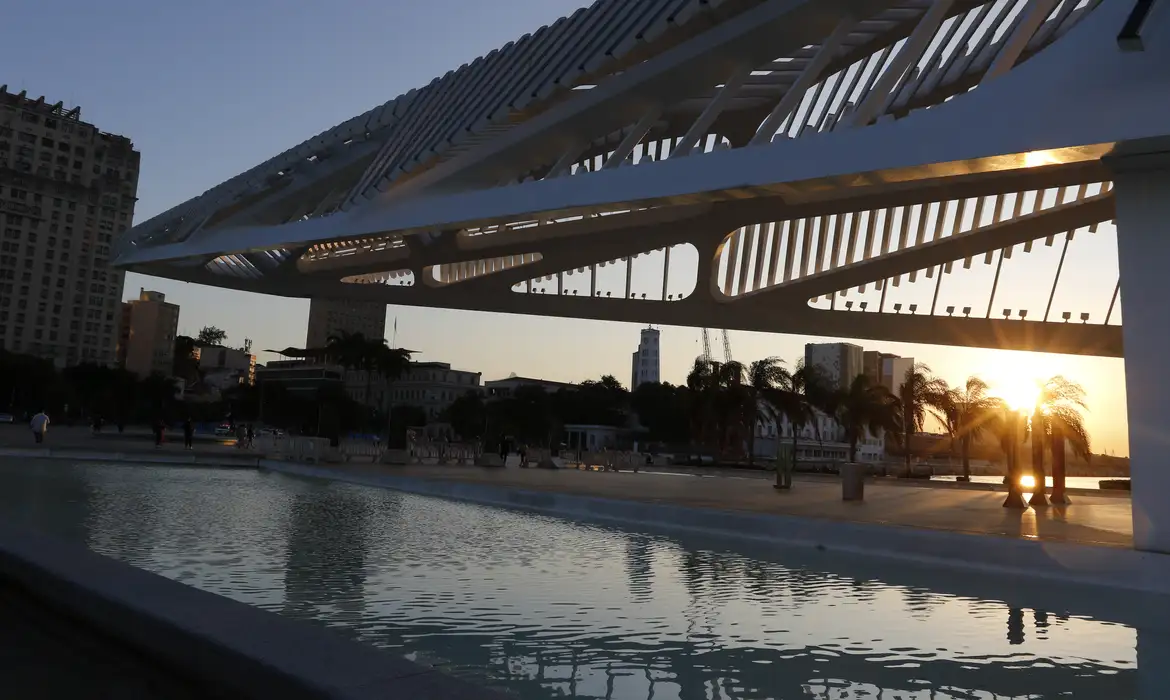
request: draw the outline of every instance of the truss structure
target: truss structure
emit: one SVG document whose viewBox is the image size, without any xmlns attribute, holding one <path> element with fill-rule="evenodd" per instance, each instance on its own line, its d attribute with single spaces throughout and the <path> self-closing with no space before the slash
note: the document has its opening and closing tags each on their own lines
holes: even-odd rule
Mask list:
<svg viewBox="0 0 1170 700">
<path fill-rule="evenodd" d="M 276 295 L 357 299 L 397 304 L 693 326 L 1120 356 L 1122 328 L 1112 321 L 1120 282 L 1103 317 L 1070 323 L 1037 312 L 1030 318 L 999 317 L 995 285 L 986 305 L 955 314 L 937 309 L 937 284 L 956 271 L 1060 242 L 1064 251 L 1114 216 L 1111 157 L 1160 151 L 1170 134 L 1170 25 L 1158 34 L 1130 0 L 598 0 L 594 4 L 329 130 L 134 228 L 120 242 L 118 264 L 148 274 Z M 934 279 L 934 302 L 894 312 L 884 301 L 888 289 Z M 881 300 L 852 311 L 845 298 L 869 290 L 881 290 Z M 687 270 L 674 264 L 684 253 L 695 261 Z M 634 274 L 642 256 L 654 263 Z"/>
</svg>

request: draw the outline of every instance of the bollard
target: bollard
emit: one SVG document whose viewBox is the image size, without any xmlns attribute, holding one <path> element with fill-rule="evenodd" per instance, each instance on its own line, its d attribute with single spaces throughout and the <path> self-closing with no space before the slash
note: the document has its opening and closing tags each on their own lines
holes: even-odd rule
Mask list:
<svg viewBox="0 0 1170 700">
<path fill-rule="evenodd" d="M 844 501 L 864 501 L 864 487 L 866 471 L 865 465 L 857 463 L 847 463 L 841 465 L 839 471 L 842 482 L 842 496 Z"/>
</svg>

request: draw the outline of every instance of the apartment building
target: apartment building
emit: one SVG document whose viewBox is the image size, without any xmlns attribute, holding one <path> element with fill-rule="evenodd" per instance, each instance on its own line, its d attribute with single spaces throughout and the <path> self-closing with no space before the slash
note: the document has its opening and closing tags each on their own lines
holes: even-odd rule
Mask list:
<svg viewBox="0 0 1170 700">
<path fill-rule="evenodd" d="M 175 345 L 180 309 L 178 305 L 166 302 L 164 293 L 149 291 L 142 288 L 138 299 L 123 303 L 121 312 L 120 337 L 117 349 L 118 364 L 142 379 L 155 373 L 171 377 L 173 372 Z"/>
<path fill-rule="evenodd" d="M 864 371 L 863 350 L 860 346 L 847 343 L 830 343 L 816 344 L 810 343 L 805 345 L 805 362 L 807 366 L 816 367 L 829 388 L 839 390 L 848 390 L 854 379 Z"/>
<path fill-rule="evenodd" d="M 110 266 L 112 240 L 132 225 L 141 157 L 128 138 L 103 132 L 80 118 L 80 108 L 67 109 L 61 104 L 10 92 L 0 84 L 0 344 L 6 349 L 52 359 L 59 367 L 85 362 L 112 365 L 116 359 L 124 275 Z"/>
</svg>

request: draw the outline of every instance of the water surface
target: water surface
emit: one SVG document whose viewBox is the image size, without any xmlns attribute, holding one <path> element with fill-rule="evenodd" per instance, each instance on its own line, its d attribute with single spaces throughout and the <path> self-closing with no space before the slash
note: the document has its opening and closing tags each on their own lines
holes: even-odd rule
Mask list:
<svg viewBox="0 0 1170 700">
<path fill-rule="evenodd" d="M 30 462 L 0 464 L 0 514 L 182 582 L 280 613 L 330 626 L 354 638 L 515 693 L 520 698 L 743 699 L 783 698 L 921 700 L 1016 698 L 1131 698 L 1139 696 L 1138 647 L 1163 649 L 1161 628 L 1137 630 L 1142 613 L 1085 595 L 1001 579 L 936 575 L 895 564 L 861 563 L 828 553 L 730 551 L 725 544 L 646 533 L 364 487 L 241 470 Z"/>
</svg>

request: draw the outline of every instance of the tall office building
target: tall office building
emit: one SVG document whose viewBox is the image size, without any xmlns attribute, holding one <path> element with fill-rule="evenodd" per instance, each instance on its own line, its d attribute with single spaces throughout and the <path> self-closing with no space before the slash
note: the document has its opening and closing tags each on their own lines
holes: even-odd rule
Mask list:
<svg viewBox="0 0 1170 700">
<path fill-rule="evenodd" d="M 904 382 L 905 375 L 914 366 L 914 359 L 876 351 L 864 351 L 863 356 L 863 372 L 872 379 L 874 383 L 882 385 L 892 392 L 897 393 Z"/>
<path fill-rule="evenodd" d="M 102 132 L 93 125 L 80 120 L 80 108 L 66 109 L 63 105 L 8 92 L 6 86 L 0 85 L 0 340 L 5 349 L 50 358 L 60 366 L 89 362 L 109 365 L 115 363 L 124 274 L 109 267 L 113 238 L 131 226 L 136 196 L 140 156 L 128 138 Z"/>
<path fill-rule="evenodd" d="M 632 354 L 632 371 L 630 387 L 631 391 L 643 383 L 656 383 L 660 381 L 660 331 L 653 328 L 646 328 L 641 330 L 639 348 Z"/>
<path fill-rule="evenodd" d="M 362 302 L 313 299 L 310 305 L 307 333 L 306 348 L 320 348 L 326 345 L 329 337 L 343 332 L 351 334 L 360 333 L 371 339 L 380 339 L 385 337 L 386 304 L 376 302 Z"/>
<path fill-rule="evenodd" d="M 180 309 L 178 305 L 166 302 L 163 293 L 140 289 L 139 299 L 126 302 L 122 305 L 120 335 L 117 351 L 118 364 L 141 378 L 157 373 L 168 377 L 173 375 L 175 343 Z"/>
<path fill-rule="evenodd" d="M 859 346 L 847 343 L 837 343 L 809 344 L 805 345 L 805 365 L 818 368 L 822 377 L 831 388 L 847 390 L 855 378 L 863 373 L 863 349 Z"/>
<path fill-rule="evenodd" d="M 906 374 L 914 366 L 914 358 L 909 358 L 892 355 L 888 355 L 883 358 L 881 382 L 887 389 L 896 394 L 900 391 L 905 381 Z"/>
</svg>

